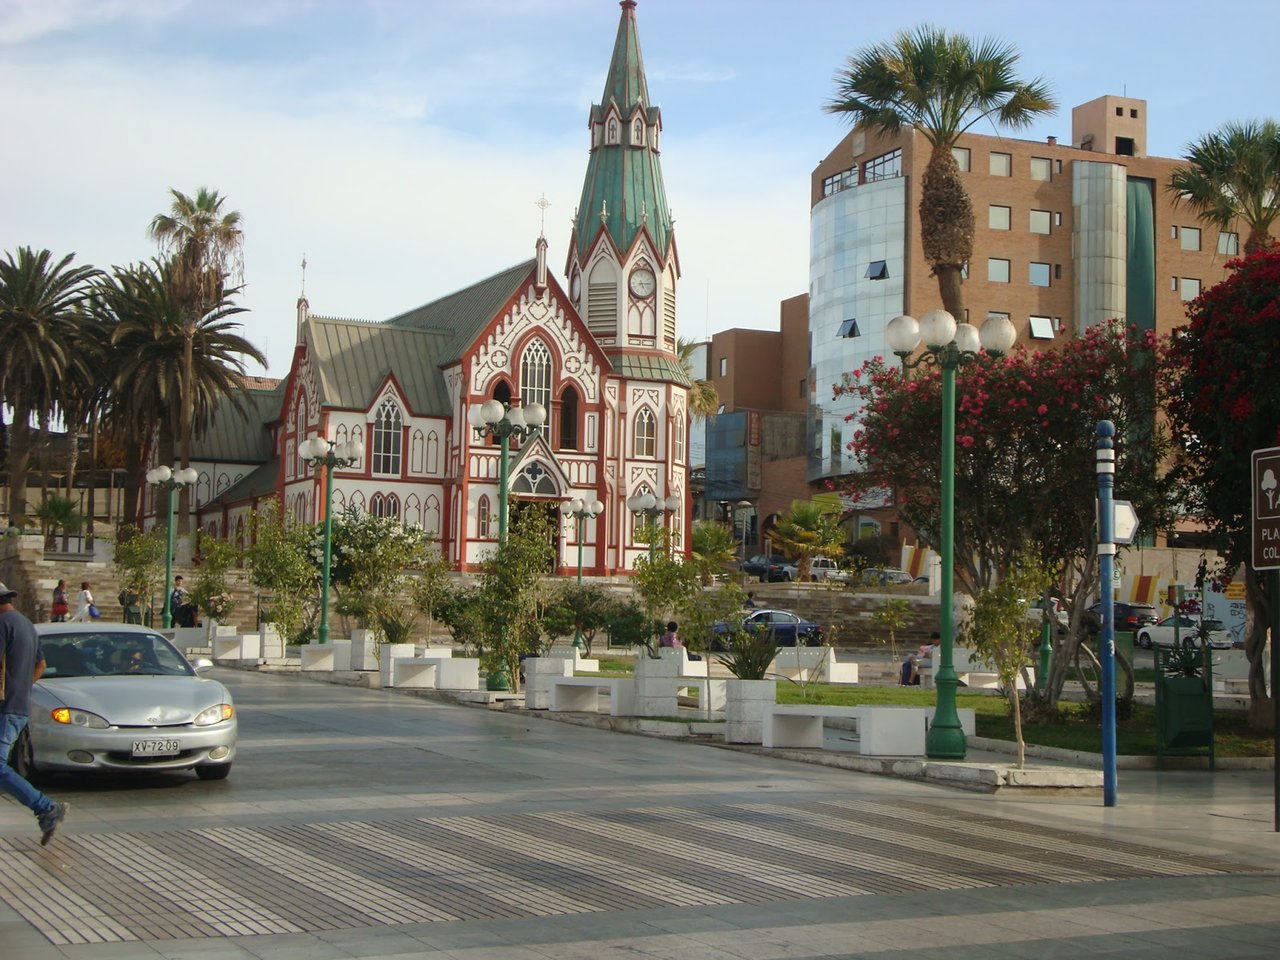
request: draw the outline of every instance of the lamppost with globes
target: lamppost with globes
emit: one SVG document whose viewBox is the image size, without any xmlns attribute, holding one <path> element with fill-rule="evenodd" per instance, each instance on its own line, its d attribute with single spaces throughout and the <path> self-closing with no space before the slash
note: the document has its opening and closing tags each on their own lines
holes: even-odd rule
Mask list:
<svg viewBox="0 0 1280 960">
<path fill-rule="evenodd" d="M 657 541 L 656 533 L 657 518 L 665 513 L 676 512 L 680 507 L 683 499 L 677 495 L 670 495 L 664 500 L 658 500 L 654 494 L 646 492 L 632 496 L 627 502 L 628 509 L 634 514 L 647 516 L 649 523 L 649 558 L 651 563 L 655 560 Z"/>
<path fill-rule="evenodd" d="M 332 507 L 333 473 L 335 468 L 351 466 L 363 458 L 364 451 L 362 441 L 356 440 L 334 444 L 323 437 L 312 437 L 300 443 L 298 455 L 318 468 L 323 467 L 325 472 L 322 583 L 321 588 L 320 621 L 316 638 L 321 645 L 330 641 L 329 619 L 328 615 L 331 573 L 332 545 Z"/>
<path fill-rule="evenodd" d="M 957 324 L 952 314 L 937 308 L 926 313 L 920 320 L 905 315 L 894 318 L 886 327 L 886 342 L 907 370 L 926 364 L 940 367 L 942 375 L 941 495 L 940 542 L 941 568 L 940 640 L 935 679 L 937 701 L 934 720 L 927 735 L 926 754 L 934 759 L 965 759 L 966 744 L 956 708 L 957 677 L 953 663 L 954 633 L 954 464 L 955 442 L 955 384 L 957 367 L 974 360 L 982 349 L 997 357 L 1010 350 L 1017 338 L 1011 321 L 1005 316 L 990 316 L 980 330 L 968 322 Z M 908 359 L 922 341 L 926 349 L 917 359 Z"/>
<path fill-rule="evenodd" d="M 560 509 L 563 515 L 567 518 L 571 516 L 575 518 L 575 523 L 577 542 L 577 584 L 581 587 L 583 566 L 583 545 L 585 521 L 599 516 L 604 511 L 604 505 L 598 498 L 588 502 L 579 496 L 571 501 L 562 502 Z M 574 647 L 583 647 L 580 625 L 575 624 Z"/>
<path fill-rule="evenodd" d="M 500 444 L 499 480 L 499 545 L 505 545 L 507 538 L 508 492 L 508 478 L 510 447 L 510 437 L 526 438 L 539 431 L 546 419 L 546 409 L 542 404 L 534 402 L 511 408 L 495 398 L 478 405 L 473 405 L 468 412 L 468 421 L 478 439 L 488 436 L 498 437 Z"/>
<path fill-rule="evenodd" d="M 172 624 L 172 615 L 171 602 L 173 586 L 173 575 L 172 571 L 175 545 L 174 516 L 177 491 L 183 487 L 195 484 L 198 478 L 198 472 L 192 467 L 181 469 L 162 465 L 151 469 L 145 474 L 147 482 L 167 491 L 166 556 L 164 599 L 162 609 L 162 625 L 167 630 Z"/>
</svg>

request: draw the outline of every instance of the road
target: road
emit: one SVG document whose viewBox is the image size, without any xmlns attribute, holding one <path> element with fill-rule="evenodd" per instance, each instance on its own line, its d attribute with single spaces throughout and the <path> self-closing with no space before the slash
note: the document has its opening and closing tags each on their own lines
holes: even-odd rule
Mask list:
<svg viewBox="0 0 1280 960">
<path fill-rule="evenodd" d="M 1134 774 L 1121 781 L 1121 806 L 1106 810 L 1097 798 L 990 796 L 774 759 L 760 754 L 618 734 L 525 716 L 286 677 L 217 670 L 236 695 L 243 738 L 231 778 L 210 784 L 189 776 L 48 784 L 52 795 L 72 802 L 72 816 L 49 848 L 40 848 L 27 811 L 0 800 L 0 955 L 6 960 L 176 958 L 545 960 L 549 958 L 734 958 L 1075 957 L 1098 951 L 1119 957 L 1271 957 L 1280 938 L 1280 841 L 1271 830 L 1270 772 Z"/>
</svg>

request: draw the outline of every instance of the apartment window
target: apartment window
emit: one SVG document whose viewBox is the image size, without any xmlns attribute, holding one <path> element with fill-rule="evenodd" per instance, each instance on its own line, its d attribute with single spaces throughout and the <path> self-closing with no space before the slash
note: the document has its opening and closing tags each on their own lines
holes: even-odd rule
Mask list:
<svg viewBox="0 0 1280 960">
<path fill-rule="evenodd" d="M 971 153 L 969 148 L 959 147 L 952 147 L 952 154 L 961 172 L 970 172 L 970 167 Z"/>
<path fill-rule="evenodd" d="M 1047 158 L 1032 157 L 1030 160 L 1030 175 L 1032 180 L 1041 181 L 1050 181 L 1052 173 L 1051 168 L 1051 161 Z"/>
<path fill-rule="evenodd" d="M 991 152 L 989 159 L 989 172 L 991 176 L 1008 177 L 1012 175 L 1012 155 L 1008 153 Z"/>
<path fill-rule="evenodd" d="M 825 198 L 852 186 L 856 186 L 858 182 L 858 170 L 856 166 L 825 178 L 822 183 L 822 194 Z"/>
<path fill-rule="evenodd" d="M 646 408 L 641 410 L 635 421 L 633 456 L 638 457 L 654 457 L 656 453 L 656 420 L 652 412 Z"/>
<path fill-rule="evenodd" d="M 868 161 L 863 165 L 863 183 L 870 183 L 875 181 L 897 177 L 901 175 L 901 150 L 898 149 Z"/>
<path fill-rule="evenodd" d="M 728 362 L 727 357 L 721 357 L 719 363 L 719 377 L 726 377 L 728 370 Z"/>
<path fill-rule="evenodd" d="M 1011 315 L 1007 312 L 995 311 L 987 311 L 987 319 L 1011 319 Z M 967 323 L 967 316 L 966 321 Z"/>
<path fill-rule="evenodd" d="M 799 383 L 799 390 L 798 397 L 804 399 L 807 395 L 807 378 L 800 378 Z"/>
<path fill-rule="evenodd" d="M 838 337 L 845 338 L 854 338 L 860 336 L 860 331 L 857 324 L 856 319 L 850 318 L 842 322 L 838 331 Z"/>
<path fill-rule="evenodd" d="M 1051 217 L 1049 211 L 1039 210 L 1031 210 L 1029 217 L 1029 228 L 1031 233 L 1036 234 L 1048 235 L 1051 231 Z"/>
<path fill-rule="evenodd" d="M 883 280 L 889 277 L 886 260 L 877 260 L 870 263 L 865 273 L 866 279 L 879 280 Z"/>
<path fill-rule="evenodd" d="M 1050 265 L 1047 263 L 1031 262 L 1029 265 L 1029 281 L 1032 285 L 1042 287 L 1048 287 L 1050 284 Z"/>
<path fill-rule="evenodd" d="M 1115 107 L 1115 113 L 1117 117 L 1123 117 L 1123 107 Z"/>
<path fill-rule="evenodd" d="M 1062 222 L 1062 214 L 1059 212 L 1055 212 L 1054 217 L 1054 226 L 1061 226 Z"/>
<path fill-rule="evenodd" d="M 1180 281 L 1179 288 L 1180 296 L 1183 301 L 1189 301 L 1193 300 L 1200 295 L 1201 289 L 1201 283 L 1199 279 L 1182 277 Z"/>
<path fill-rule="evenodd" d="M 386 399 L 380 405 L 372 428 L 372 470 L 373 474 L 398 476 L 401 472 L 401 449 L 403 420 L 399 407 L 390 399 Z"/>
<path fill-rule="evenodd" d="M 1181 249 L 1189 251 L 1199 251 L 1201 248 L 1201 231 L 1199 228 L 1183 226 L 1180 231 L 1181 237 Z"/>
<path fill-rule="evenodd" d="M 1010 262 L 1008 259 L 988 258 L 988 280 L 992 282 L 1008 283 L 1010 280 Z"/>
<path fill-rule="evenodd" d="M 1059 281 L 1062 277 L 1062 264 L 1054 264 L 1054 279 Z"/>
<path fill-rule="evenodd" d="M 1138 113 L 1137 109 L 1130 109 L 1130 117 L 1135 119 L 1138 117 Z"/>
<path fill-rule="evenodd" d="M 1239 247 L 1238 234 L 1233 232 L 1219 232 L 1217 250 L 1220 255 L 1237 256 L 1239 252 Z"/>
<path fill-rule="evenodd" d="M 1170 229 L 1170 239 L 1178 239 L 1178 227 L 1174 224 Z"/>
<path fill-rule="evenodd" d="M 1029 326 L 1030 334 L 1033 339 L 1053 339 L 1054 335 L 1054 325 L 1052 319 L 1046 316 L 1033 316 L 1029 318 Z"/>
<path fill-rule="evenodd" d="M 1122 156 L 1135 156 L 1135 139 L 1127 137 L 1115 137 L 1115 154 Z"/>
<path fill-rule="evenodd" d="M 989 209 L 988 224 L 990 229 L 1007 231 L 1011 229 L 1011 208 L 1006 206 L 993 205 L 989 205 Z"/>
<path fill-rule="evenodd" d="M 1179 288 L 1179 282 L 1178 277 L 1171 277 L 1170 291 L 1177 291 Z"/>
</svg>

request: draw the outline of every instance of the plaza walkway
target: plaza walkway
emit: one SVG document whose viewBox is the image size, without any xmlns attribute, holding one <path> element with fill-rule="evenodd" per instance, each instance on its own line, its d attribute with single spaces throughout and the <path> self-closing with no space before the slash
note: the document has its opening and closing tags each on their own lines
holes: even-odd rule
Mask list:
<svg viewBox="0 0 1280 960">
<path fill-rule="evenodd" d="M 1271 772 L 1122 772 L 1119 807 L 1105 809 L 1099 796 L 978 794 L 687 743 L 639 737 L 363 689 L 322 685 L 297 678 L 218 670 L 236 694 L 242 726 L 241 753 L 228 781 L 208 784 L 191 777 L 51 783 L 50 793 L 73 804 L 64 832 L 42 849 L 27 811 L 0 799 L 0 956 L 7 960 L 174 958 L 381 958 L 442 960 L 879 958 L 1132 957 L 1274 957 L 1280 938 L 1280 838 L 1271 830 Z"/>
</svg>

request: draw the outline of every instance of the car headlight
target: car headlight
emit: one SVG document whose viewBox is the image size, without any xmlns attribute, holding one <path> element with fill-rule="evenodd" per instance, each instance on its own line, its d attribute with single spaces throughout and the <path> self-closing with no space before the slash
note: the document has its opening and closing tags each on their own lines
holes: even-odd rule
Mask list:
<svg viewBox="0 0 1280 960">
<path fill-rule="evenodd" d="M 53 721 L 60 724 L 99 729 L 109 728 L 109 724 L 105 719 L 91 712 L 65 707 L 59 707 L 50 712 Z"/>
<path fill-rule="evenodd" d="M 234 707 L 228 703 L 222 703 L 207 708 L 199 713 L 194 720 L 194 725 L 203 726 L 215 724 L 229 719 L 234 716 Z"/>
</svg>

